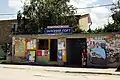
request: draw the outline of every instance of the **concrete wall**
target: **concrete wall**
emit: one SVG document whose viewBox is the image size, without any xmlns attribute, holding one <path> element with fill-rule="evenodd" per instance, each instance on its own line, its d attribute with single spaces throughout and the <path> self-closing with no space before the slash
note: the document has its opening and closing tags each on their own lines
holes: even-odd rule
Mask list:
<svg viewBox="0 0 120 80">
<path fill-rule="evenodd" d="M 1 44 L 0 46 L 0 57 L 4 57 L 6 55 L 2 48 Z"/>
<path fill-rule="evenodd" d="M 11 42 L 11 38 L 9 36 L 11 33 L 12 23 L 17 23 L 17 22 L 16 18 L 15 20 L 1 20 L 0 23 L 0 44 L 8 43 Z"/>
<path fill-rule="evenodd" d="M 89 29 L 88 22 L 88 16 L 86 16 L 79 19 L 79 28 L 86 31 Z"/>
<path fill-rule="evenodd" d="M 87 50 L 87 55 L 88 53 L 87 58 L 87 65 L 90 66 L 107 67 L 105 66 L 110 67 L 117 67 L 119 62 L 120 46 L 120 37 L 116 37 L 115 35 L 110 36 L 112 35 L 108 36 L 110 35 L 106 36 L 104 36 L 100 35 L 102 36 L 97 36 L 91 37 L 87 39 L 87 47 L 88 45 Z M 116 34 L 116 35 L 120 35 L 120 34 Z"/>
</svg>

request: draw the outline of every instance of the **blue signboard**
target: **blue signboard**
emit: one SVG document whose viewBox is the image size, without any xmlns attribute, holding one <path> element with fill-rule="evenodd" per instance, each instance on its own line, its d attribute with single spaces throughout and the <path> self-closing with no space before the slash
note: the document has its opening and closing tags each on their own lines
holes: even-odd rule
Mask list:
<svg viewBox="0 0 120 80">
<path fill-rule="evenodd" d="M 72 28 L 45 28 L 44 30 L 44 34 L 71 34 L 72 32 Z"/>
</svg>

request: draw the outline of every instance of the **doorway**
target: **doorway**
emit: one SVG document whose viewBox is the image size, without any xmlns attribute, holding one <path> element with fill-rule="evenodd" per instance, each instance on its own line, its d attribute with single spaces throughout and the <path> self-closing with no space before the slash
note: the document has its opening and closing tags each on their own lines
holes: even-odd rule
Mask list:
<svg viewBox="0 0 120 80">
<path fill-rule="evenodd" d="M 51 39 L 50 42 L 50 61 L 57 61 L 57 39 Z"/>
<path fill-rule="evenodd" d="M 67 47 L 67 65 L 74 66 L 79 67 L 77 66 L 82 66 L 82 53 L 83 49 L 87 49 L 87 43 L 86 38 L 76 38 L 72 39 L 74 38 L 70 38 L 66 40 L 67 44 L 66 43 Z"/>
</svg>

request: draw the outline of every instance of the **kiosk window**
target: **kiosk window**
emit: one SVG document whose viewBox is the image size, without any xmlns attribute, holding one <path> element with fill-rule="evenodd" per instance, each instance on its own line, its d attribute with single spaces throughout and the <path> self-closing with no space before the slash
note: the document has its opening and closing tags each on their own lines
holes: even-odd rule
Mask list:
<svg viewBox="0 0 120 80">
<path fill-rule="evenodd" d="M 38 49 L 43 50 L 48 50 L 48 40 L 44 39 L 40 40 L 38 40 Z"/>
</svg>

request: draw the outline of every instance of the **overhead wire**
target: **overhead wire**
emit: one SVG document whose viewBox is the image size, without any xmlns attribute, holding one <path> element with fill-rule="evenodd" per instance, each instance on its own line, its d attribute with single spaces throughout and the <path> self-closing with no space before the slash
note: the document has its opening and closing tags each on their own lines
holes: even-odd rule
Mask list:
<svg viewBox="0 0 120 80">
<path fill-rule="evenodd" d="M 17 15 L 15 14 L 11 14 L 7 13 L 9 14 L 4 13 L 0 13 L 0 15 Z"/>
<path fill-rule="evenodd" d="M 108 4 L 100 5 L 92 6 L 80 8 L 74 8 L 77 9 L 88 9 L 92 8 L 103 7 L 117 5 L 113 3 L 112 4 Z M 0 17 L 2 15 L 8 16 L 7 15 L 9 16 L 11 15 L 15 15 L 17 14 L 7 13 L 0 13 Z"/>
<path fill-rule="evenodd" d="M 117 4 L 111 3 L 113 4 L 107 4 L 94 6 L 87 7 L 81 8 L 75 8 L 78 9 L 87 9 L 92 8 L 103 7 L 116 5 Z"/>
</svg>

